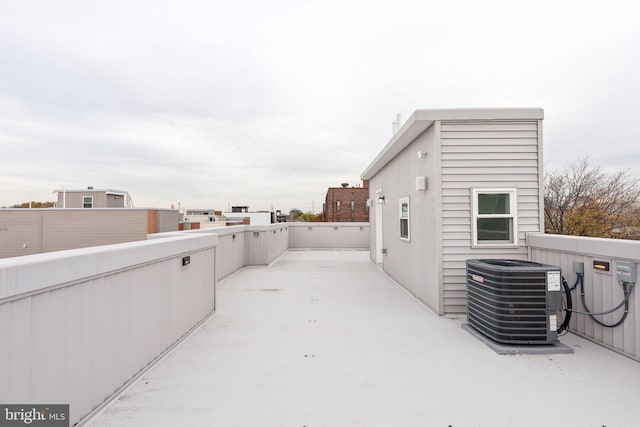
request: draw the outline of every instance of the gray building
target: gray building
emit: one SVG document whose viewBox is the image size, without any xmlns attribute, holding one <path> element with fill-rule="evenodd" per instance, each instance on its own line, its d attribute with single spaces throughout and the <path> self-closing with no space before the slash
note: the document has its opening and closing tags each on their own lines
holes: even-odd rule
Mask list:
<svg viewBox="0 0 640 427">
<path fill-rule="evenodd" d="M 0 209 L 0 258 L 5 258 L 71 249 L 135 241 L 146 240 L 148 234 L 178 230 L 178 211 L 167 209 L 70 209 Z"/>
<path fill-rule="evenodd" d="M 87 189 L 70 189 L 54 190 L 54 193 L 57 193 L 57 208 L 133 208 L 132 199 L 127 191 L 115 190 L 95 189 L 92 187 L 87 187 Z"/>
<path fill-rule="evenodd" d="M 465 261 L 470 258 L 504 258 L 527 259 L 526 234 L 532 232 L 543 232 L 542 108 L 520 109 L 444 109 L 415 111 L 365 170 L 360 178 L 370 181 L 371 259 L 382 267 L 385 272 L 439 314 L 466 312 Z"/>
</svg>

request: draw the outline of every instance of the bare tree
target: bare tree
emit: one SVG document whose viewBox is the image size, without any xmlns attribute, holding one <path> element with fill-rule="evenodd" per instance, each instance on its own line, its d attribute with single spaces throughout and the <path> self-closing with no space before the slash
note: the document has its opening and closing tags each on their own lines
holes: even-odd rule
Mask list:
<svg viewBox="0 0 640 427">
<path fill-rule="evenodd" d="M 600 237 L 640 239 L 640 218 L 638 218 L 640 197 L 640 181 L 628 168 L 612 173 L 603 172 L 599 167 L 591 166 L 587 157 L 568 164 L 562 171 L 553 172 L 545 175 L 545 228 L 548 233 Z"/>
</svg>

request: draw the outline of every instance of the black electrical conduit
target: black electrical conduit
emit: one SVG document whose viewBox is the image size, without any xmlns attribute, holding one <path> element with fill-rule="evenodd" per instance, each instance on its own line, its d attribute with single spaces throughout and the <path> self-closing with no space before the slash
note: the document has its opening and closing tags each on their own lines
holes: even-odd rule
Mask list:
<svg viewBox="0 0 640 427">
<path fill-rule="evenodd" d="M 569 287 L 564 277 L 562 277 L 562 282 L 566 297 L 566 313 L 565 318 L 557 332 L 560 333 L 567 329 L 572 313 L 589 315 L 594 321 L 604 327 L 612 328 L 621 325 L 625 320 L 629 312 L 629 301 L 633 288 L 633 284 L 629 284 L 625 282 L 620 282 L 623 288 L 624 298 L 618 305 L 611 309 L 606 311 L 594 313 L 588 307 L 586 303 L 584 288 L 584 277 L 582 273 L 577 273 L 576 281 L 572 287 Z M 597 315 L 603 315 L 612 313 L 624 306 L 624 314 L 615 324 L 607 324 L 594 317 Z M 572 303 L 571 291 L 576 288 L 580 284 L 580 294 L 582 304 L 586 311 L 584 312 L 573 310 Z"/>
<path fill-rule="evenodd" d="M 560 276 L 562 277 L 562 283 L 566 297 L 566 304 L 567 306 L 565 310 L 566 312 L 563 322 L 558 329 L 557 333 L 559 334 L 568 329 L 568 328 L 572 313 L 572 301 L 571 290 L 575 288 L 578 283 L 579 278 L 577 279 L 572 288 L 569 288 L 568 284 L 564 276 Z"/>
</svg>

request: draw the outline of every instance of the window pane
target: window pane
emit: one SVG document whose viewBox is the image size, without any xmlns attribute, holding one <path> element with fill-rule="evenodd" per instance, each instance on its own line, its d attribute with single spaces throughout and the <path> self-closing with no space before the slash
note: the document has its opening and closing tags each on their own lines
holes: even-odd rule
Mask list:
<svg viewBox="0 0 640 427">
<path fill-rule="evenodd" d="M 477 221 L 477 237 L 478 241 L 501 241 L 512 242 L 512 218 L 479 218 Z"/>
<path fill-rule="evenodd" d="M 478 194 L 478 212 L 480 215 L 485 214 L 510 214 L 509 195 L 508 193 L 502 193 L 498 194 Z"/>
<path fill-rule="evenodd" d="M 408 218 L 408 212 L 409 206 L 408 208 L 408 203 L 402 203 L 401 206 L 401 218 Z"/>
<path fill-rule="evenodd" d="M 400 236 L 403 238 L 408 238 L 408 219 L 401 219 L 400 222 Z"/>
</svg>

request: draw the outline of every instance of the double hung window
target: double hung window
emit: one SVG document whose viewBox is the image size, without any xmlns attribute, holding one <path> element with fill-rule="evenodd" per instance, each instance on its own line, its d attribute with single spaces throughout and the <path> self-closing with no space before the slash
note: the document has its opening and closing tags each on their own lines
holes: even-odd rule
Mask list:
<svg viewBox="0 0 640 427">
<path fill-rule="evenodd" d="M 516 189 L 472 189 L 472 232 L 473 246 L 508 245 L 517 245 L 517 220 Z"/>
</svg>

